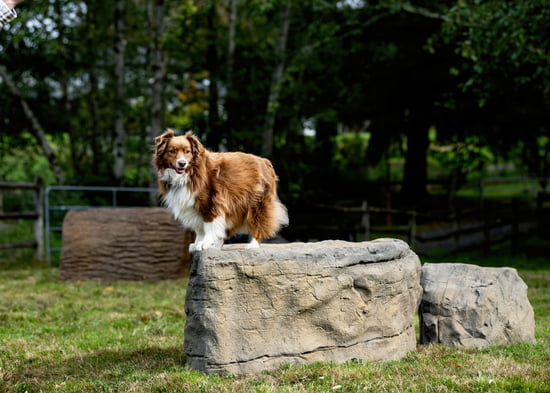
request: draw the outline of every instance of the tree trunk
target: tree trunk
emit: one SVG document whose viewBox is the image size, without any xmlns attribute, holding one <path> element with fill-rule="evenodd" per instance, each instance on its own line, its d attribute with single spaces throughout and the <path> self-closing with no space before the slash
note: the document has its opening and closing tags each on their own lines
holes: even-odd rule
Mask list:
<svg viewBox="0 0 550 393">
<path fill-rule="evenodd" d="M 210 8 L 208 12 L 207 19 L 209 42 L 207 50 L 207 65 L 209 73 L 209 77 L 210 83 L 208 88 L 209 92 L 208 98 L 209 104 L 207 143 L 212 146 L 214 146 L 219 143 L 220 139 L 218 130 L 219 126 L 218 104 L 219 98 L 218 84 L 219 82 L 219 58 L 216 43 L 216 1 L 212 1 Z"/>
<path fill-rule="evenodd" d="M 86 54 L 87 58 L 87 69 L 89 81 L 89 86 L 90 92 L 87 97 L 87 104 L 89 112 L 87 128 L 85 138 L 87 145 L 91 151 L 91 168 L 87 168 L 93 173 L 100 173 L 100 167 L 101 158 L 100 136 L 98 132 L 99 126 L 99 97 L 97 60 L 96 43 L 94 39 L 98 31 L 98 16 L 94 5 L 89 3 L 85 21 L 89 29 L 88 33 L 84 42 L 87 48 Z"/>
<path fill-rule="evenodd" d="M 59 80 L 61 87 L 62 94 L 61 101 L 61 105 L 66 112 L 71 112 L 70 103 L 68 98 L 69 80 L 66 67 L 67 61 L 67 53 L 65 44 L 68 40 L 65 33 L 63 8 L 61 2 L 57 1 L 53 3 L 55 10 L 57 29 L 58 35 L 57 40 L 59 47 L 59 54 L 57 55 L 62 65 L 59 70 Z"/>
<path fill-rule="evenodd" d="M 156 136 L 160 135 L 164 130 L 164 104 L 163 95 L 166 72 L 166 56 L 163 45 L 165 0 L 152 0 L 148 8 L 151 30 L 153 34 L 151 56 L 152 64 L 153 82 L 151 86 L 151 96 L 150 127 L 148 131 L 148 145 L 152 147 Z M 150 187 L 157 187 L 157 174 L 152 166 L 150 166 Z M 153 195 L 151 196 L 153 204 L 156 199 Z"/>
<path fill-rule="evenodd" d="M 272 76 L 266 112 L 266 116 L 263 131 L 262 145 L 261 152 L 263 156 L 270 157 L 273 151 L 273 143 L 274 127 L 280 91 L 283 79 L 284 65 L 290 19 L 290 15 L 291 1 L 289 0 L 281 11 L 280 18 L 279 35 L 275 50 L 275 56 L 276 62 Z"/>
<path fill-rule="evenodd" d="M 233 123 L 233 111 L 235 107 L 235 95 L 234 90 L 233 75 L 235 56 L 235 38 L 238 15 L 237 0 L 230 0 L 229 5 L 229 14 L 228 37 L 227 55 L 226 66 L 227 70 L 226 79 L 226 85 L 227 89 L 224 104 L 226 116 L 225 129 L 225 136 L 227 145 L 231 145 L 231 133 L 234 128 Z M 219 143 L 223 142 L 222 138 L 220 138 Z"/>
<path fill-rule="evenodd" d="M 101 149 L 97 134 L 99 126 L 99 114 L 98 91 L 98 79 L 95 61 L 91 61 L 89 73 L 90 83 L 90 91 L 88 104 L 90 113 L 90 130 L 88 135 L 90 142 L 90 146 L 92 154 L 92 167 L 93 173 L 99 173 L 100 167 L 99 165 L 100 161 Z"/>
<path fill-rule="evenodd" d="M 59 65 L 56 71 L 57 76 L 60 86 L 61 96 L 59 100 L 59 105 L 65 113 L 72 113 L 72 104 L 69 97 L 69 73 L 67 69 L 68 65 L 67 42 L 69 42 L 67 35 L 67 30 L 65 26 L 65 15 L 63 5 L 61 1 L 57 1 L 52 4 L 55 12 L 54 18 L 58 34 L 56 40 L 59 50 L 56 56 Z M 71 161 L 76 164 L 82 161 L 82 153 L 78 150 L 76 141 L 78 133 L 77 128 L 72 126 L 74 124 L 71 120 L 71 116 L 64 116 L 58 119 L 61 129 L 70 130 L 69 135 L 69 146 Z M 79 165 L 74 165 L 74 174 L 79 177 L 83 174 L 83 168 Z"/>
<path fill-rule="evenodd" d="M 3 213 L 3 192 L 0 188 L 0 213 Z M 0 182 L 2 182 L 3 178 L 1 172 L 0 175 Z"/>
<path fill-rule="evenodd" d="M 228 91 L 232 86 L 232 77 L 234 64 L 235 42 L 235 38 L 237 18 L 237 0 L 230 0 L 230 12 L 229 16 L 228 37 L 227 62 L 227 81 Z"/>
<path fill-rule="evenodd" d="M 151 140 L 154 140 L 154 137 L 162 133 L 164 129 L 164 115 L 163 110 L 164 106 L 163 95 L 164 85 L 166 74 L 166 56 L 163 45 L 164 27 L 164 16 L 165 0 L 155 0 L 152 9 L 153 13 L 152 18 L 153 36 L 153 72 L 151 116 Z"/>
<path fill-rule="evenodd" d="M 45 131 L 24 98 L 19 90 L 16 86 L 3 65 L 0 65 L 0 75 L 6 83 L 12 94 L 18 98 L 22 106 L 24 113 L 31 124 L 34 135 L 39 142 L 58 183 L 59 184 L 63 184 L 64 180 L 60 166 L 58 164 L 56 156 L 47 139 Z"/>
<path fill-rule="evenodd" d="M 124 106 L 125 84 L 125 47 L 126 45 L 124 31 L 125 27 L 124 22 L 124 0 L 117 0 L 115 7 L 115 79 L 116 83 L 115 98 L 115 120 L 114 124 L 115 132 L 115 137 L 113 149 L 114 163 L 114 177 L 119 183 L 123 177 L 125 163 L 124 159 L 125 157 L 127 132 L 124 126 Z"/>
<path fill-rule="evenodd" d="M 407 130 L 407 151 L 404 172 L 403 187 L 401 192 L 402 196 L 406 199 L 408 204 L 417 204 L 421 199 L 427 195 L 427 155 L 429 143 L 429 135 L 428 135 L 430 123 L 428 114 L 424 109 L 412 110 Z"/>
</svg>

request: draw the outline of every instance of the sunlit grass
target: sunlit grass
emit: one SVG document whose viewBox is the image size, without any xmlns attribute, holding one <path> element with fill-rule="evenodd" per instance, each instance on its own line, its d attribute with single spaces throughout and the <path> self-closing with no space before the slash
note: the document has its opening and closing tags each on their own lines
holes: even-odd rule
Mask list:
<svg viewBox="0 0 550 393">
<path fill-rule="evenodd" d="M 385 362 L 370 362 L 352 361 L 344 364 L 318 363 L 302 366 L 287 365 L 255 375 L 223 376 L 205 375 L 186 367 L 183 348 L 184 308 L 186 280 L 174 280 L 155 283 L 133 282 L 63 282 L 58 279 L 58 268 L 12 264 L 1 272 L 0 289 L 0 392 L 300 392 L 504 392 L 511 391 L 550 392 L 550 377 L 548 371 L 550 344 L 550 270 L 521 270 L 520 274 L 529 286 L 529 298 L 535 309 L 537 345 L 520 344 L 494 347 L 482 350 L 461 350 L 438 346 L 419 346 L 418 351 L 399 361 Z"/>
</svg>

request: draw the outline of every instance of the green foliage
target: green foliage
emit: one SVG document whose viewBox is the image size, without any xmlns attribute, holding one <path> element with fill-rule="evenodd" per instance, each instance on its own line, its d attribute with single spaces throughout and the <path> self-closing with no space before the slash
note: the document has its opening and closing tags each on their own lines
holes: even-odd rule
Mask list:
<svg viewBox="0 0 550 393">
<path fill-rule="evenodd" d="M 29 220 L 2 220 L 0 223 L 0 244 L 22 242 L 28 242 L 33 240 L 33 222 Z M 33 249 L 27 248 L 21 248 L 19 249 L 12 249 L 0 250 L 0 271 L 4 265 L 5 265 L 12 261 L 18 261 L 21 265 L 26 264 L 31 264 L 34 260 L 35 257 Z M 11 198 L 18 196 L 19 198 L 23 195 L 13 195 L 13 194 L 8 197 L 4 196 L 4 203 L 5 211 L 10 211 L 9 208 L 19 205 L 19 201 L 15 201 Z M 19 211 L 32 211 L 32 208 L 27 208 L 30 206 L 25 206 Z M 22 199 L 26 200 L 30 199 Z"/>
<path fill-rule="evenodd" d="M 446 169 L 448 177 L 455 177 L 461 183 L 467 180 L 468 175 L 474 178 L 479 178 L 483 174 L 483 170 L 487 164 L 493 161 L 494 157 L 489 146 L 480 143 L 479 138 L 473 136 L 467 138 L 462 142 L 456 141 L 450 145 L 438 147 L 434 146 L 432 155 L 437 162 L 439 166 Z"/>
<path fill-rule="evenodd" d="M 29 133 L 23 133 L 17 138 L 11 138 L 6 135 L 0 136 L 0 154 L 2 157 L 2 164 L 0 167 L 0 181 L 11 182 L 33 182 L 38 175 L 44 180 L 44 184 L 51 184 L 56 181 L 52 172 L 48 167 L 47 159 L 41 153 L 38 147 Z"/>
<path fill-rule="evenodd" d="M 336 136 L 334 141 L 335 145 L 335 151 L 333 159 L 333 163 L 338 169 L 339 175 L 351 180 L 359 180 L 366 181 L 368 164 L 367 154 L 368 144 L 370 137 L 370 133 L 344 133 Z"/>
<path fill-rule="evenodd" d="M 458 172 L 468 171 L 491 152 L 498 159 L 513 159 L 541 178 L 547 176 L 549 158 L 544 147 L 549 136 L 548 123 L 549 61 L 548 49 L 549 9 L 547 1 L 462 0 L 450 3 L 427 2 L 420 6 L 405 1 L 353 2 L 311 0 L 292 3 L 290 27 L 280 99 L 276 106 L 274 161 L 288 183 L 281 185 L 298 199 L 300 193 L 321 195 L 326 192 L 323 174 L 341 174 L 350 179 L 367 179 L 368 165 L 385 165 L 379 160 L 402 159 L 405 149 L 395 149 L 418 117 L 436 125 L 444 145 L 473 138 L 479 151 L 460 149 L 462 156 L 441 158 L 460 166 Z M 233 56 L 229 52 L 231 10 L 227 2 L 166 1 L 165 6 L 165 29 L 162 37 L 154 37 L 153 1 L 147 0 L 124 2 L 125 77 L 124 126 L 127 132 L 125 177 L 119 181 L 113 174 L 115 87 L 115 35 L 113 3 L 105 0 L 88 1 L 56 0 L 45 2 L 19 4 L 19 17 L 0 34 L 0 60 L 43 128 L 69 184 L 118 184 L 144 186 L 152 181 L 149 170 L 152 135 L 162 130 L 151 130 L 152 106 L 151 82 L 156 69 L 166 67 L 162 100 L 163 126 L 182 131 L 192 128 L 210 148 L 259 152 L 278 40 L 278 15 L 287 2 L 279 0 L 237 1 Z M 0 81 L 0 105 L 9 115 L 0 119 L 1 155 L 9 165 L 0 168 L 4 180 L 31 180 L 36 173 L 44 174 L 49 185 L 55 181 L 19 99 Z M 301 136 L 303 119 L 320 120 L 331 125 L 318 133 L 312 147 Z M 344 141 L 336 130 L 343 128 L 359 132 L 367 121 L 371 135 L 367 150 L 363 141 Z M 157 41 L 161 43 L 166 62 L 158 65 L 152 54 Z M 337 147 L 327 151 L 334 140 Z"/>
<path fill-rule="evenodd" d="M 528 1 L 514 2 L 500 1 L 462 0 L 449 9 L 449 20 L 443 27 L 443 35 L 448 43 L 455 46 L 457 54 L 468 61 L 469 76 L 463 84 L 463 88 L 475 90 L 479 98 L 479 103 L 482 107 L 493 95 L 502 90 L 501 83 L 511 83 L 520 88 L 525 85 L 532 85 L 538 89 L 542 89 L 547 97 L 549 93 L 550 57 L 547 49 L 549 44 L 547 31 L 550 27 L 550 9 L 547 1 Z"/>
<path fill-rule="evenodd" d="M 542 188 L 545 188 L 546 182 L 544 178 L 548 176 L 550 165 L 550 156 L 549 152 L 550 142 L 549 144 L 550 138 L 548 135 L 541 135 L 536 137 L 536 141 L 523 141 L 519 143 L 521 154 L 521 162 L 525 165 L 527 172 L 536 177 L 539 177 L 544 184 Z"/>
</svg>

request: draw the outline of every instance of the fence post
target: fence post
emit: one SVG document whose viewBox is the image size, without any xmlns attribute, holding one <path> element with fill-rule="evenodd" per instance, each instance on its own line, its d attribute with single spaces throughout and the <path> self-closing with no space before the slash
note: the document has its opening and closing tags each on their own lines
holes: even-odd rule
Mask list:
<svg viewBox="0 0 550 393">
<path fill-rule="evenodd" d="M 409 222 L 409 232 L 408 236 L 409 244 L 410 248 L 413 249 L 416 247 L 415 241 L 416 235 L 416 213 L 415 211 L 410 213 Z"/>
<path fill-rule="evenodd" d="M 40 261 L 44 261 L 44 249 L 43 218 L 43 179 L 40 177 L 36 177 L 34 182 L 35 184 L 35 197 L 34 195 L 35 210 L 37 217 L 33 224 L 33 231 L 34 239 L 36 243 L 35 258 Z"/>
<path fill-rule="evenodd" d="M 51 185 L 45 189 L 44 194 L 44 201 L 45 233 L 45 257 L 48 264 L 51 265 L 51 242 L 50 215 L 49 194 Z"/>
<path fill-rule="evenodd" d="M 481 210 L 484 206 L 484 180 L 481 178 L 480 177 L 478 184 L 478 194 L 479 192 L 478 201 L 478 206 Z"/>
<path fill-rule="evenodd" d="M 363 200 L 361 208 L 362 210 L 362 218 L 361 222 L 364 229 L 364 241 L 368 241 L 370 238 L 370 216 L 368 208 L 368 204 L 366 200 Z"/>
<path fill-rule="evenodd" d="M 388 228 L 392 228 L 392 214 L 390 211 L 392 207 L 392 199 L 391 192 L 387 191 L 385 195 L 386 203 L 386 209 L 388 209 L 388 212 L 386 215 L 386 225 Z"/>
<path fill-rule="evenodd" d="M 491 246 L 490 233 L 491 227 L 490 229 L 491 221 L 491 216 L 490 212 L 488 208 L 484 208 L 486 209 L 483 209 L 483 215 L 484 223 L 483 230 L 484 238 L 483 251 L 484 255 L 488 255 Z"/>
<path fill-rule="evenodd" d="M 455 251 L 459 251 L 460 247 L 460 242 L 461 220 L 461 211 L 459 207 L 458 207 L 453 210 L 453 215 L 454 215 L 453 219 L 454 241 L 454 247 Z"/>
<path fill-rule="evenodd" d="M 511 251 L 512 255 L 517 255 L 518 248 L 519 226 L 519 203 L 517 198 L 513 198 L 512 202 L 513 204 L 512 232 L 511 245 Z"/>
</svg>

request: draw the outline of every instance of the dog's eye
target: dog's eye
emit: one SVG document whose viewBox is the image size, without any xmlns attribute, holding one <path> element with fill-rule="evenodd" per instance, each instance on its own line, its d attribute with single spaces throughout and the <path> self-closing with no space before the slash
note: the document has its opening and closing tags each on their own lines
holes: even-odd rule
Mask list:
<svg viewBox="0 0 550 393">
<path fill-rule="evenodd" d="M 176 153 L 176 150 L 173 148 L 169 150 L 169 153 L 174 154 Z"/>
<path fill-rule="evenodd" d="M 188 148 L 186 151 L 186 154 L 190 154 L 191 152 L 190 148 L 189 150 Z"/>
</svg>

